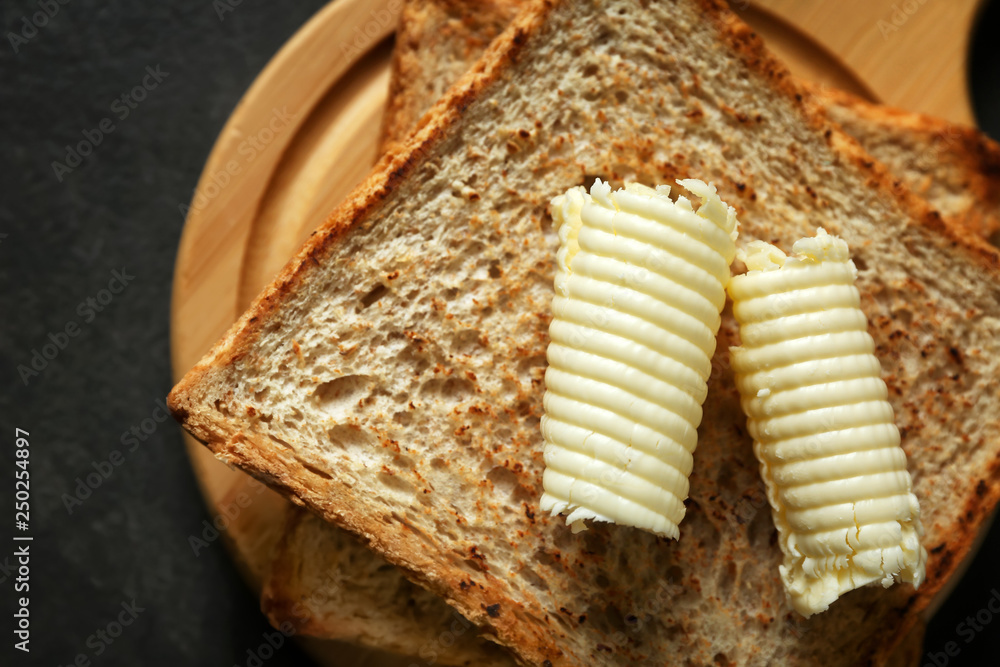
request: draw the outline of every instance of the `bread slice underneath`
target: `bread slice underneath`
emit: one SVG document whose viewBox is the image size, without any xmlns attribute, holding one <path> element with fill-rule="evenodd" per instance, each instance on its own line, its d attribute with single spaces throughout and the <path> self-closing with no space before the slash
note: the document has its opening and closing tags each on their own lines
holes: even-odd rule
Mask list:
<svg viewBox="0 0 1000 667">
<path fill-rule="evenodd" d="M 854 664 L 884 658 L 964 553 L 980 521 L 995 501 L 998 393 L 989 383 L 996 359 L 997 253 L 931 212 L 822 115 L 813 100 L 763 51 L 755 37 L 722 6 L 685 2 L 670 4 L 540 3 L 531 7 L 431 113 L 430 121 L 342 205 L 227 336 L 171 393 L 174 413 L 213 450 L 356 533 L 405 572 L 444 597 L 528 661 L 573 664 L 661 663 L 680 655 L 691 662 Z M 684 532 L 676 545 L 617 527 L 600 527 L 574 537 L 557 520 L 535 514 L 540 466 L 537 432 L 554 240 L 544 207 L 552 195 L 591 176 L 662 182 L 682 173 L 707 178 L 740 210 L 744 237 L 788 242 L 822 224 L 851 242 L 861 269 L 860 283 L 921 498 L 932 559 L 923 589 L 858 590 L 815 619 L 796 621 L 781 596 L 773 535 L 724 354 L 717 355 Z M 733 323 L 727 317 L 720 349 L 732 341 Z"/>
<path fill-rule="evenodd" d="M 861 144 L 863 148 L 888 168 L 906 188 L 921 196 L 937 211 L 973 232 L 997 243 L 1000 229 L 1000 145 L 978 130 L 925 115 L 867 102 L 847 92 L 813 84 L 805 84 L 816 100 L 821 103 L 827 116 Z"/>
<path fill-rule="evenodd" d="M 865 101 L 852 94 L 826 86 L 800 81 L 812 94 L 827 115 L 912 191 L 925 199 L 932 208 L 988 238 L 1000 231 L 1000 146 L 981 131 L 932 117 Z M 475 62 L 495 36 L 509 25 L 526 0 L 405 0 L 394 54 L 390 98 L 383 124 L 383 149 L 391 149 L 404 140 L 430 107 L 458 77 Z"/>
<path fill-rule="evenodd" d="M 348 638 L 359 644 L 413 656 L 442 665 L 514 665 L 510 655 L 499 646 L 478 638 L 478 629 L 434 595 L 401 576 L 396 568 L 357 544 L 353 536 L 342 530 L 330 530 L 318 516 L 297 507 L 291 510 L 285 524 L 284 533 L 262 594 L 262 608 L 277 628 L 287 622 L 293 624 L 297 635 L 322 636 L 335 627 L 335 638 Z"/>
<path fill-rule="evenodd" d="M 387 640 L 394 650 L 416 656 L 428 646 L 435 646 L 440 664 L 483 664 L 496 659 L 494 650 L 474 656 L 482 641 L 457 641 L 449 648 L 434 641 L 454 623 L 446 604 L 429 590 L 406 584 L 401 573 L 353 539 L 345 539 L 337 526 L 313 519 L 304 520 L 297 517 L 303 510 L 293 509 L 266 582 L 262 604 L 274 624 L 295 621 L 301 634 L 375 645 Z M 974 232 L 987 236 L 996 230 L 1000 176 L 1000 149 L 980 132 L 929 117 L 874 105 L 831 88 L 806 84 L 830 117 L 912 189 L 917 189 L 932 206 Z M 385 112 L 383 145 L 387 151 L 400 144 L 417 121 L 441 95 L 482 54 L 489 42 L 509 24 L 521 2 L 480 3 L 467 0 L 408 0 L 404 3 L 394 51 L 390 101 Z M 349 564 L 365 574 L 353 578 L 353 586 L 323 593 L 321 573 Z M 307 596 L 311 604 L 291 615 L 292 605 Z M 922 631 L 912 634 L 919 653 Z M 393 598 L 393 592 L 405 590 L 406 595 Z M 413 608 L 428 610 L 416 617 Z M 901 657 L 900 665 L 913 662 Z"/>
</svg>

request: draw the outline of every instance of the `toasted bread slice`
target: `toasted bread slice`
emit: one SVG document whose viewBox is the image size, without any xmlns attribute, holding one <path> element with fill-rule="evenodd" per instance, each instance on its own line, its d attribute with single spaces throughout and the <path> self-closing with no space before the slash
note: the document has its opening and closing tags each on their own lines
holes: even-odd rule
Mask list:
<svg viewBox="0 0 1000 667">
<path fill-rule="evenodd" d="M 991 334 L 998 312 L 996 251 L 939 218 L 835 127 L 725 7 L 706 3 L 592 5 L 562 2 L 533 4 L 431 113 L 428 123 L 343 204 L 234 328 L 171 394 L 171 406 L 189 429 L 221 456 L 291 494 L 364 540 L 529 661 L 574 664 L 662 661 L 681 655 L 696 664 L 722 661 L 846 664 L 883 659 L 965 552 L 981 519 L 996 500 L 998 390 L 989 386 L 998 344 Z M 924 588 L 856 591 L 807 623 L 795 621 L 781 595 L 771 526 L 723 353 L 711 384 L 684 533 L 678 545 L 616 527 L 597 527 L 580 537 L 535 511 L 540 472 L 538 423 L 554 238 L 544 207 L 551 196 L 591 175 L 653 182 L 688 173 L 713 180 L 727 199 L 742 205 L 743 236 L 787 242 L 821 224 L 849 240 L 862 267 L 860 283 L 910 457 L 933 556 Z M 733 337 L 730 319 L 720 349 Z"/>
<path fill-rule="evenodd" d="M 414 600 L 395 606 L 385 603 L 386 592 L 400 589 L 402 574 L 393 568 L 369 568 L 369 561 L 380 564 L 385 561 L 353 540 L 338 538 L 340 529 L 326 522 L 290 520 L 265 585 L 263 604 L 274 624 L 299 619 L 288 614 L 293 602 L 316 590 L 317 571 L 325 571 L 333 559 L 345 559 L 369 573 L 339 595 L 317 595 L 306 610 L 312 615 L 299 631 L 314 636 L 363 642 L 391 633 L 395 650 L 416 655 L 451 624 L 444 601 L 419 586 L 407 589 Z M 997 198 L 1000 193 L 1000 149 L 982 133 L 926 116 L 889 109 L 828 88 L 806 84 L 835 120 L 910 188 L 918 188 L 931 205 L 977 233 L 989 236 L 997 227 Z M 465 72 L 484 51 L 488 43 L 508 25 L 521 2 L 472 3 L 467 0 L 409 0 L 404 4 L 393 57 L 392 92 L 384 120 L 384 146 L 387 151 L 398 145 L 444 89 Z M 441 664 L 461 664 L 468 659 L 469 646 L 457 641 L 453 648 L 438 645 Z M 428 609 L 438 600 L 438 610 L 415 620 L 409 610 L 413 607 Z M 919 654 L 922 632 L 914 632 L 915 649 Z M 445 626 L 439 626 L 426 619 L 445 617 Z M 483 663 L 493 656 L 484 654 L 473 662 Z M 354 615 L 357 608 L 379 610 Z M 313 530 L 331 533 L 325 538 L 313 534 Z M 326 548 L 314 551 L 312 545 L 322 542 Z M 350 554 L 334 553 L 333 544 Z M 358 597 L 354 600 L 343 600 L 348 593 Z M 899 664 L 913 663 L 903 655 Z"/>
</svg>

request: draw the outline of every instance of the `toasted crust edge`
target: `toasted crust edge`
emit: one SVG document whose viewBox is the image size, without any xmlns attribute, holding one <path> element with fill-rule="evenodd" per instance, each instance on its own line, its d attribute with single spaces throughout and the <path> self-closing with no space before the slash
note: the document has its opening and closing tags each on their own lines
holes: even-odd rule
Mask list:
<svg viewBox="0 0 1000 667">
<path fill-rule="evenodd" d="M 980 205 L 956 217 L 956 222 L 987 239 L 1000 231 L 1000 189 L 1000 145 L 977 128 L 958 124 L 925 114 L 912 112 L 882 104 L 873 104 L 842 90 L 803 81 L 799 82 L 815 98 L 822 101 L 825 108 L 834 106 L 848 108 L 859 117 L 878 125 L 900 127 L 930 141 L 944 137 L 949 151 L 942 157 L 957 165 L 968 178 L 965 186 Z"/>
</svg>

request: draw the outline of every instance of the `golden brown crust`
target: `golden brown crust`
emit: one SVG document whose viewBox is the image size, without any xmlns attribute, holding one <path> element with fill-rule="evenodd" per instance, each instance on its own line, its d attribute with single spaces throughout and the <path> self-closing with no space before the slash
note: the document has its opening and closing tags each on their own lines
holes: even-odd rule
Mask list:
<svg viewBox="0 0 1000 667">
<path fill-rule="evenodd" d="M 821 101 L 830 118 L 845 125 L 857 117 L 876 130 L 882 127 L 887 136 L 896 136 L 900 129 L 907 131 L 917 153 L 916 160 L 933 164 L 934 178 L 945 181 L 942 185 L 966 195 L 973 203 L 956 212 L 943 211 L 972 232 L 988 239 L 1000 229 L 1000 145 L 975 128 L 958 125 L 931 116 L 906 111 L 884 105 L 870 103 L 846 92 L 826 87 L 805 83 L 805 87 L 816 99 Z M 850 111 L 851 119 L 840 113 L 841 109 Z"/>
<path fill-rule="evenodd" d="M 550 642 L 552 630 L 517 620 L 518 608 L 495 610 L 491 596 L 495 575 L 485 571 L 475 585 L 470 586 L 451 571 L 418 567 L 400 533 L 384 530 L 378 518 L 356 512 L 346 491 L 334 485 L 326 487 L 327 495 L 320 500 L 303 482 L 310 474 L 302 462 L 280 450 L 249 442 L 254 436 L 243 434 L 235 422 L 210 419 L 198 411 L 199 388 L 211 383 L 212 378 L 249 351 L 279 299 L 290 299 L 309 271 L 309 266 L 326 258 L 336 240 L 352 227 L 366 224 L 368 212 L 375 210 L 394 188 L 445 135 L 459 125 L 462 112 L 476 96 L 494 85 L 532 37 L 540 33 L 556 2 L 538 2 L 516 20 L 513 26 L 499 38 L 482 61 L 428 114 L 428 123 L 395 154 L 382 160 L 371 177 L 342 205 L 212 352 L 171 392 L 170 407 L 187 428 L 221 457 L 295 497 L 305 497 L 329 520 L 354 532 L 391 561 L 404 567 L 408 576 L 457 603 L 474 622 L 492 625 L 501 639 L 532 662 L 558 661 L 562 653 Z M 872 189 L 891 206 L 909 213 L 912 223 L 940 233 L 953 248 L 960 248 L 995 279 L 997 275 L 997 252 L 975 237 L 944 222 L 915 196 L 895 188 L 892 176 L 821 116 L 815 103 L 763 49 L 759 40 L 720 3 L 701 2 L 729 45 L 755 73 L 770 81 L 773 91 L 788 98 L 815 131 L 822 134 L 842 158 L 867 177 Z M 949 572 L 965 552 L 988 507 L 995 504 L 1000 489 L 990 484 L 967 511 L 968 522 L 942 552 L 933 575 Z M 896 613 L 899 617 L 891 638 L 897 643 L 912 625 L 915 613 L 941 583 L 940 579 L 904 601 Z"/>
</svg>

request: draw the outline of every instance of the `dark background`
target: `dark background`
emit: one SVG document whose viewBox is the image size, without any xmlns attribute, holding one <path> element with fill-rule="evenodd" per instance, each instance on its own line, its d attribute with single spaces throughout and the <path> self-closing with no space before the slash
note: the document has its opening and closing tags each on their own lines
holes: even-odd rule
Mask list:
<svg viewBox="0 0 1000 667">
<path fill-rule="evenodd" d="M 154 414 L 171 385 L 168 319 L 173 264 L 183 222 L 178 206 L 188 201 L 214 141 L 242 94 L 281 45 L 325 3 L 321 0 L 280 3 L 263 0 L 69 1 L 15 53 L 7 34 L 22 31 L 22 17 L 40 11 L 36 0 L 3 3 L 4 43 L 0 46 L 0 141 L 3 148 L 0 212 L 0 453 L 5 481 L 0 486 L 0 654 L 0 664 L 68 665 L 82 652 L 96 665 L 244 665 L 269 628 L 218 540 L 195 556 L 187 542 L 207 517 L 175 423 L 163 423 L 71 514 L 61 498 L 114 449 L 121 449 L 120 435 Z M 962 650 L 950 665 L 993 665 L 1000 647 L 1000 620 L 966 644 L 955 626 L 984 607 L 994 588 L 1000 588 L 1000 525 L 993 530 L 962 583 L 931 624 L 921 665 L 954 640 Z M 31 658 L 12 650 L 13 577 L 3 571 L 11 546 L 15 426 L 31 432 L 31 637 Z M 1000 138 L 1000 43 L 1000 2 L 984 12 L 969 67 L 979 125 Z M 82 331 L 26 387 L 15 370 L 72 319 Z M 78 142 L 108 116 L 116 127 L 78 167 L 58 179 L 50 163 L 67 160 L 65 145 Z M 125 119 L 120 119 L 110 102 L 142 80 L 147 66 L 158 66 L 166 76 Z M 136 277 L 88 323 L 77 305 L 106 287 L 115 268 Z M 133 600 L 143 611 L 99 656 L 91 637 Z M 297 648 L 285 647 L 266 663 L 273 667 L 307 662 Z M 219 16 L 220 1 L 230 10 Z"/>
</svg>

